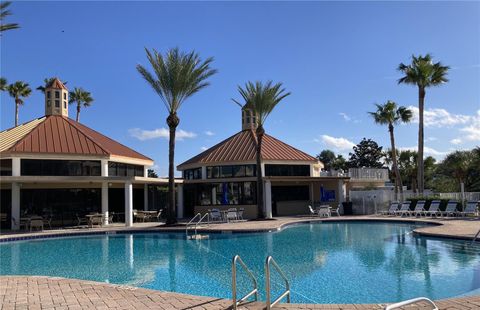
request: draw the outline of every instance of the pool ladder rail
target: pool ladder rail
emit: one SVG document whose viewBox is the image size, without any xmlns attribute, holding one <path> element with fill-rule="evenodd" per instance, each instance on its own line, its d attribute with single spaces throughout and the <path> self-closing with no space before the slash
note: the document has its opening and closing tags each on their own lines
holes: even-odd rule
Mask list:
<svg viewBox="0 0 480 310">
<path fill-rule="evenodd" d="M 471 243 L 474 243 L 478 238 L 480 234 L 480 230 L 478 230 L 478 231 L 474 237 L 473 238 Z"/>
<path fill-rule="evenodd" d="M 430 304 L 433 308 L 433 310 L 438 310 L 438 308 L 433 301 L 425 297 L 417 297 L 419 298 L 415 298 L 400 302 L 389 305 L 385 307 L 385 310 L 389 310 L 398 309 L 405 306 L 415 304 L 420 302 L 424 302 Z"/>
<path fill-rule="evenodd" d="M 209 213 L 207 213 L 202 216 L 201 213 L 197 213 L 186 225 L 185 231 L 186 239 L 197 239 L 195 240 L 202 239 L 207 239 L 209 235 L 202 235 L 197 233 L 198 228 L 202 223 L 206 223 L 208 226 L 210 223 L 210 217 Z M 193 235 L 189 235 L 189 228 L 193 228 L 195 230 L 194 231 Z"/>
<path fill-rule="evenodd" d="M 258 284 L 257 280 L 253 274 L 242 260 L 239 255 L 235 255 L 232 260 L 232 306 L 233 310 L 236 310 L 239 305 L 253 295 L 256 302 L 258 299 Z M 265 267 L 266 299 L 266 309 L 269 310 L 276 304 L 286 297 L 287 297 L 287 303 L 290 303 L 290 296 L 291 294 L 289 282 L 285 274 L 284 273 L 275 261 L 272 256 L 267 256 L 265 263 Z M 237 273 L 237 262 L 247 273 L 247 274 L 252 281 L 253 287 L 251 291 L 241 298 L 237 300 L 237 283 L 236 279 Z M 272 302 L 271 299 L 271 281 L 270 277 L 271 273 L 271 269 L 272 265 L 281 277 L 285 282 L 286 289 L 283 293 Z"/>
</svg>

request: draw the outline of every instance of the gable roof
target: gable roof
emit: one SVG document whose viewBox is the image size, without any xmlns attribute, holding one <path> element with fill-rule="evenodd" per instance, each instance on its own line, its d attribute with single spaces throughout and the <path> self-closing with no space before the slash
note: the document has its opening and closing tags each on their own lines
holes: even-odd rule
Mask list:
<svg viewBox="0 0 480 310">
<path fill-rule="evenodd" d="M 255 161 L 256 157 L 256 138 L 253 130 L 243 130 L 194 157 L 186 161 L 178 166 L 180 169 L 187 165 L 196 164 L 220 163 L 225 162 L 236 162 Z M 317 162 L 317 159 L 265 133 L 262 143 L 262 160 L 281 161 L 308 161 Z"/>
<path fill-rule="evenodd" d="M 0 132 L 0 152 L 9 154 L 22 153 L 33 153 L 81 155 L 90 156 L 107 156 L 111 155 L 151 161 L 151 159 L 71 119 L 58 115 L 50 115 L 27 123 L 11 129 Z"/>
<path fill-rule="evenodd" d="M 64 84 L 58 78 L 54 78 L 51 82 L 46 85 L 46 88 L 63 89 L 68 90 Z"/>
</svg>

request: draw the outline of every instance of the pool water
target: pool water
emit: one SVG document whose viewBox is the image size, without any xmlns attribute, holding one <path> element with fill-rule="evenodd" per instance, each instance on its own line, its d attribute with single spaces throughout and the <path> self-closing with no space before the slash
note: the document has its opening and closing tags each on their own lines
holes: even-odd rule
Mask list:
<svg viewBox="0 0 480 310">
<path fill-rule="evenodd" d="M 182 233 L 160 233 L 101 235 L 11 242 L 0 244 L 0 275 L 37 275 L 56 276 L 130 285 L 159 290 L 216 297 L 231 298 L 231 258 L 238 253 L 258 279 L 260 290 L 260 299 L 264 299 L 264 262 L 267 255 L 272 255 L 290 279 L 293 303 L 370 303 L 393 302 L 421 296 L 437 299 L 469 294 L 480 288 L 480 246 L 464 241 L 420 237 L 411 233 L 418 226 L 402 223 L 339 222 L 295 225 L 274 233 L 210 234 L 209 239 L 187 241 Z M 238 296 L 245 294 L 249 288 L 249 282 L 244 272 L 238 269 Z M 273 270 L 272 281 L 273 297 L 279 295 L 283 288 L 283 282 Z"/>
</svg>

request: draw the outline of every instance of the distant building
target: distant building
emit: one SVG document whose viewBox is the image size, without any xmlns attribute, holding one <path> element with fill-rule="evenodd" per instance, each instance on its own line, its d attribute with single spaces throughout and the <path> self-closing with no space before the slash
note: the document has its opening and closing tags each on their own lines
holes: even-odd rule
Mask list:
<svg viewBox="0 0 480 310">
<path fill-rule="evenodd" d="M 73 120 L 68 117 L 68 90 L 59 79 L 55 79 L 45 89 L 45 116 L 38 118 L 16 127 L 0 132 L 0 164 L 1 212 L 6 218 L 6 222 L 1 223 L 2 227 L 9 226 L 13 229 L 18 229 L 22 217 L 33 214 L 52 219 L 52 226 L 77 225 L 77 217 L 82 217 L 91 212 L 102 212 L 105 216 L 105 224 L 108 224 L 108 215 L 114 212 L 129 227 L 132 223 L 132 209 L 156 209 L 164 207 L 149 201 L 148 185 L 166 185 L 166 179 L 147 178 L 147 168 L 153 165 L 153 160 Z"/>
<path fill-rule="evenodd" d="M 256 196 L 256 140 L 255 132 L 257 122 L 256 117 L 247 105 L 242 110 L 242 130 L 236 134 L 181 164 L 176 168 L 183 173 L 184 184 L 181 195 L 183 196 L 183 208 L 179 207 L 179 216 L 192 216 L 199 212 L 203 214 L 209 209 L 216 208 L 223 210 L 233 207 L 245 208 L 244 218 L 257 218 Z M 263 180 L 265 187 L 264 208 L 268 216 L 303 214 L 308 213 L 308 204 L 319 203 L 335 205 L 345 200 L 348 176 L 321 176 L 321 171 L 323 164 L 317 159 L 265 133 L 262 146 L 262 164 Z"/>
</svg>

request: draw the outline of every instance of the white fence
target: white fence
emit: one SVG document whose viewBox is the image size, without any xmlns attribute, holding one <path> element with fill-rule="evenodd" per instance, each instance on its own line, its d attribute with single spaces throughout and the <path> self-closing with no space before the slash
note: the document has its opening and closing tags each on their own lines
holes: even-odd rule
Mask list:
<svg viewBox="0 0 480 310">
<path fill-rule="evenodd" d="M 350 168 L 348 171 L 348 176 L 356 180 L 380 180 L 387 181 L 389 180 L 388 169 L 384 169 L 364 168 Z"/>
<path fill-rule="evenodd" d="M 359 191 L 350 191 L 349 194 L 350 200 L 353 205 L 353 214 L 374 214 L 384 210 L 388 210 L 389 204 L 395 200 L 395 195 L 393 190 L 377 189 L 379 190 Z M 440 193 L 426 192 L 421 196 L 424 198 L 432 197 L 443 199 L 449 199 L 458 201 L 462 200 L 462 193 Z M 464 192 L 465 200 L 470 201 L 480 201 L 480 192 Z M 418 194 L 408 191 L 403 193 L 404 199 L 415 198 L 419 196 Z"/>
</svg>

